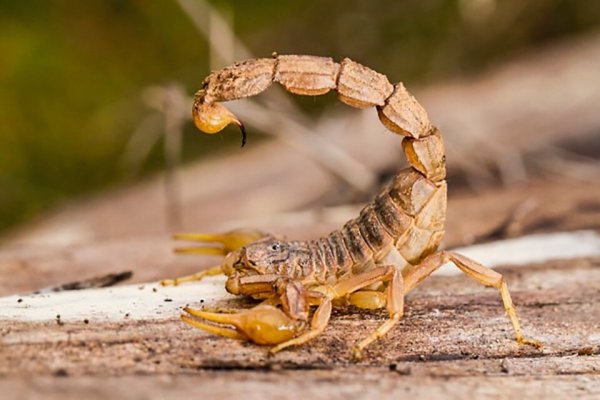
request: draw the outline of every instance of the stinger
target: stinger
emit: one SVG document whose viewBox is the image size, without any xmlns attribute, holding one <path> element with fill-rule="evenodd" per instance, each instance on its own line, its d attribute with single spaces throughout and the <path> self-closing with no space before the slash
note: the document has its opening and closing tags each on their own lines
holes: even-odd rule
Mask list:
<svg viewBox="0 0 600 400">
<path fill-rule="evenodd" d="M 199 130 L 207 134 L 214 134 L 219 132 L 232 123 L 236 125 L 240 128 L 242 135 L 242 141 L 241 148 L 246 144 L 246 132 L 243 123 L 230 111 L 225 107 L 219 103 L 203 104 L 195 101 L 192 111 L 194 123 Z"/>
</svg>

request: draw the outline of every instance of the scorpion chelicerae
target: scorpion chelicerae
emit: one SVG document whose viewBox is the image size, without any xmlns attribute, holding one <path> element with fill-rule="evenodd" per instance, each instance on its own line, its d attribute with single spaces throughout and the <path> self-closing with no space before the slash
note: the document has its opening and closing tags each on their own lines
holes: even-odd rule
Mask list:
<svg viewBox="0 0 600 400">
<path fill-rule="evenodd" d="M 392 132 L 403 135 L 402 146 L 410 166 L 401 172 L 352 220 L 326 237 L 309 241 L 288 241 L 254 230 L 237 230 L 222 234 L 179 234 L 176 238 L 207 243 L 219 243 L 221 247 L 205 246 L 183 248 L 183 252 L 225 255 L 222 265 L 182 278 L 162 281 L 162 285 L 175 285 L 212 275 L 223 274 L 227 275 L 226 290 L 232 294 L 250 296 L 264 301 L 251 309 L 233 313 L 211 312 L 186 307 L 181 319 L 191 325 L 209 332 L 230 338 L 250 340 L 258 344 L 273 346 L 270 351 L 274 353 L 290 346 L 302 344 L 321 334 L 328 324 L 333 305 L 340 302 L 366 309 L 386 308 L 390 317 L 369 335 L 353 347 L 353 356 L 358 359 L 366 346 L 385 335 L 402 318 L 405 295 L 442 265 L 450 261 L 475 282 L 498 289 L 518 343 L 541 347 L 540 342 L 524 337 L 507 285 L 502 275 L 460 254 L 437 250 L 444 234 L 447 194 L 444 146 L 438 129 L 431 124 L 424 109 L 401 83 L 391 84 L 386 76 L 347 58 L 336 64 L 331 58 L 302 55 L 274 55 L 273 57 L 243 61 L 210 74 L 196 94 L 193 109 L 194 124 L 205 133 L 217 133 L 232 122 L 240 127 L 245 142 L 244 125 L 220 103 L 257 95 L 277 81 L 289 92 L 301 95 L 320 95 L 336 89 L 340 101 L 357 108 L 376 107 L 381 123 Z"/>
</svg>

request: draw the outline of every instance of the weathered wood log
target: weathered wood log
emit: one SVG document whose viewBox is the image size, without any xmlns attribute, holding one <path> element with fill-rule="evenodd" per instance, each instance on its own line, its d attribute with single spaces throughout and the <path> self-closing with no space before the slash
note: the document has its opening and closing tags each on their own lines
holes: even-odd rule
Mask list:
<svg viewBox="0 0 600 400">
<path fill-rule="evenodd" d="M 393 400 L 409 396 L 425 400 L 479 398 L 518 398 L 539 399 L 596 398 L 600 393 L 600 384 L 594 371 L 577 375 L 582 369 L 593 371 L 598 369 L 598 357 L 575 357 L 560 361 L 565 368 L 553 369 L 563 374 L 544 373 L 549 370 L 537 368 L 538 359 L 515 359 L 495 360 L 488 363 L 473 360 L 465 370 L 494 371 L 475 376 L 453 376 L 447 362 L 438 362 L 435 376 L 414 376 L 402 371 L 415 371 L 416 367 L 409 370 L 389 371 L 385 368 L 362 368 L 355 370 L 341 370 L 333 375 L 330 371 L 314 370 L 289 370 L 259 371 L 237 370 L 224 371 L 214 370 L 176 376 L 168 374 L 127 376 L 54 378 L 48 377 L 8 378 L 0 381 L 0 389 L 5 393 L 20 393 L 23 398 L 64 399 L 66 395 L 72 398 L 100 399 L 113 398 L 148 398 L 181 399 L 200 393 L 208 393 L 215 398 L 260 400 L 265 398 L 292 399 L 301 398 L 342 400 L 367 396 L 384 400 Z M 540 371 L 539 375 L 532 376 L 502 372 L 502 365 L 517 366 L 519 371 Z M 425 368 L 433 367 L 434 363 L 427 363 Z"/>
<path fill-rule="evenodd" d="M 258 390 L 253 380 L 268 382 L 259 391 L 293 397 L 315 390 L 317 398 L 340 391 L 347 384 L 350 391 L 369 390 L 376 394 L 389 394 L 409 387 L 421 394 L 427 384 L 427 394 L 446 393 L 462 397 L 478 392 L 474 382 L 484 385 L 495 395 L 512 393 L 530 382 L 545 381 L 547 385 L 558 384 L 557 391 L 546 391 L 543 386 L 527 385 L 530 394 L 538 398 L 578 392 L 591 395 L 598 392 L 597 375 L 600 365 L 600 340 L 598 325 L 600 318 L 600 258 L 540 263 L 523 268 L 504 267 L 500 269 L 510 283 L 526 332 L 546 343 L 543 352 L 516 344 L 496 292 L 473 283 L 461 276 L 431 278 L 409 298 L 406 315 L 402 323 L 387 336 L 368 350 L 366 359 L 360 364 L 349 364 L 349 346 L 385 319 L 385 312 L 368 312 L 351 309 L 337 309 L 325 334 L 307 345 L 269 357 L 265 349 L 258 346 L 206 334 L 186 326 L 177 319 L 178 308 L 165 300 L 165 293 L 146 287 L 138 290 L 154 293 L 159 301 L 163 301 L 165 315 L 155 318 L 139 317 L 125 308 L 111 321 L 94 319 L 95 310 L 90 309 L 90 320 L 53 319 L 45 322 L 3 322 L 0 326 L 0 377 L 0 388 L 11 388 L 33 393 L 42 388 L 57 397 L 61 389 L 76 393 L 86 388 L 99 396 L 107 394 L 105 379 L 115 383 L 128 383 L 129 394 L 145 393 L 147 381 L 142 375 L 163 376 L 181 375 L 166 384 L 151 384 L 159 394 L 186 393 L 190 390 L 190 377 L 201 388 L 225 395 L 239 394 L 243 390 Z M 24 389 L 24 376 L 37 376 L 39 384 Z M 182 294 L 193 294 L 193 284 L 181 290 Z M 197 305 L 202 299 L 202 294 L 189 302 Z M 214 381 L 229 382 L 218 389 Z M 60 385 L 53 389 L 47 387 L 50 381 Z M 76 377 L 62 382 L 55 377 Z M 290 394 L 290 385 L 299 389 Z M 63 305 L 66 311 L 71 306 L 70 302 Z M 564 374 L 573 375 L 565 381 Z"/>
</svg>

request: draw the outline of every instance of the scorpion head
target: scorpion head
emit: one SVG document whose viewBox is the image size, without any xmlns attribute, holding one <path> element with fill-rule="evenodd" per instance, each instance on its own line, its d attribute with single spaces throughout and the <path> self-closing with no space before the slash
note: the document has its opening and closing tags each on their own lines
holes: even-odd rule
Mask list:
<svg viewBox="0 0 600 400">
<path fill-rule="evenodd" d="M 294 251 L 288 243 L 272 237 L 268 237 L 250 244 L 232 252 L 227 255 L 222 266 L 222 270 L 228 277 L 226 287 L 229 292 L 233 294 L 247 294 L 251 295 L 255 294 L 253 287 L 259 283 L 264 283 L 266 280 L 259 277 L 278 275 L 282 265 L 288 263 Z"/>
</svg>

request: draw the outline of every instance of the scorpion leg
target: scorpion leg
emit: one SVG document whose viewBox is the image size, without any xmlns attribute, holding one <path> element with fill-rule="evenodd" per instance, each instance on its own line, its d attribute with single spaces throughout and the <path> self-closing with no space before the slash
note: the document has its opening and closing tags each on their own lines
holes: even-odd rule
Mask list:
<svg viewBox="0 0 600 400">
<path fill-rule="evenodd" d="M 392 281 L 387 290 L 387 298 L 386 303 L 390 318 L 374 332 L 362 341 L 353 349 L 354 357 L 360 359 L 362 349 L 372 342 L 386 334 L 395 324 L 402 317 L 404 301 L 403 286 L 403 279 L 399 270 L 394 266 L 382 266 L 367 272 L 345 279 L 330 287 L 322 287 L 324 293 L 321 297 L 319 307 L 313 317 L 310 330 L 298 337 L 274 347 L 270 352 L 277 352 L 284 348 L 289 346 L 302 344 L 321 334 L 328 323 L 331 312 L 331 303 L 333 299 L 340 298 L 366 287 L 375 283 L 386 281 Z"/>
<path fill-rule="evenodd" d="M 311 329 L 295 338 L 285 341 L 270 349 L 270 353 L 274 354 L 288 347 L 302 344 L 322 334 L 328 323 L 331 315 L 332 307 L 332 301 L 330 297 L 315 293 L 308 294 L 312 299 L 311 304 L 315 303 L 319 305 L 315 312 L 311 321 Z"/>
<path fill-rule="evenodd" d="M 328 323 L 330 318 L 332 307 L 332 300 L 345 296 L 375 283 L 392 279 L 393 276 L 397 276 L 401 279 L 401 275 L 394 266 L 388 266 L 378 268 L 343 280 L 332 286 L 321 287 L 322 292 L 317 290 L 308 294 L 310 304 L 318 304 L 318 307 L 313 316 L 311 323 L 311 329 L 299 336 L 286 342 L 280 344 L 271 349 L 271 353 L 275 353 L 283 349 L 288 347 L 302 344 L 322 334 Z M 398 304 L 397 297 L 394 291 L 394 297 L 391 301 L 388 294 L 388 304 Z M 391 324 L 382 334 L 391 328 Z M 404 297 L 399 296 L 401 303 Z"/>
<path fill-rule="evenodd" d="M 161 286 L 176 286 L 182 283 L 187 282 L 198 281 L 208 276 L 212 276 L 219 275 L 223 273 L 221 266 L 219 265 L 200 272 L 185 276 L 173 279 L 169 279 L 161 280 L 160 283 Z"/>
<path fill-rule="evenodd" d="M 407 293 L 415 287 L 433 272 L 445 263 L 450 262 L 454 264 L 469 277 L 473 279 L 480 284 L 493 287 L 499 290 L 506 312 L 509 317 L 515 332 L 516 339 L 519 344 L 525 344 L 533 346 L 537 348 L 542 348 L 543 344 L 539 341 L 527 338 L 523 336 L 516 310 L 512 301 L 508 287 L 502 275 L 495 271 L 459 254 L 447 251 L 442 251 L 427 257 L 419 264 L 403 272 L 405 283 L 405 289 Z"/>
<path fill-rule="evenodd" d="M 367 286 L 375 281 L 391 281 L 386 289 L 386 299 L 385 304 L 390 318 L 382 324 L 372 333 L 353 347 L 353 356 L 356 361 L 362 359 L 362 350 L 367 346 L 385 335 L 403 316 L 404 304 L 404 288 L 403 277 L 399 269 L 394 266 L 388 266 L 386 267 L 381 267 L 341 282 L 334 286 L 338 296 L 344 295 L 349 292 L 354 292 L 362 287 Z M 378 271 L 378 275 L 373 273 Z M 367 292 L 366 296 L 369 296 L 369 292 Z"/>
</svg>

